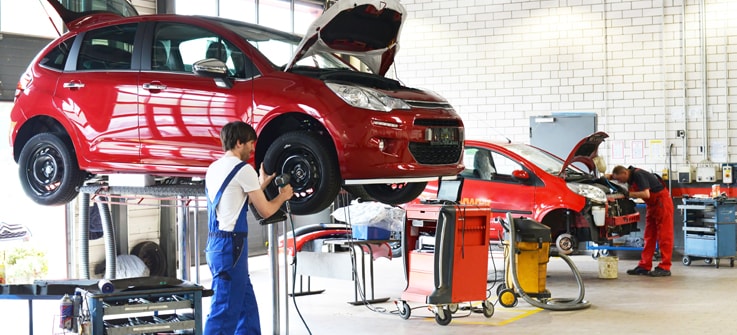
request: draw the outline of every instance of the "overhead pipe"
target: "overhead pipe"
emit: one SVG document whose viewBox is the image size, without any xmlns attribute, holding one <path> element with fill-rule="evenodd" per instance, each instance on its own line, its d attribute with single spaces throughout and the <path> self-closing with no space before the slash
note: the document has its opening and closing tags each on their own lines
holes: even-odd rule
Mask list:
<svg viewBox="0 0 737 335">
<path fill-rule="evenodd" d="M 702 116 L 703 114 L 702 123 L 702 161 L 708 161 L 708 155 L 709 147 L 708 143 L 709 139 L 708 132 L 708 112 L 707 79 L 706 30 L 706 13 L 705 15 L 706 8 L 704 0 L 700 0 L 699 5 L 699 20 L 700 38 L 701 60 L 702 101 Z"/>
<path fill-rule="evenodd" d="M 685 133 L 682 138 L 683 156 L 686 164 L 689 164 L 688 147 L 688 99 L 687 88 L 688 84 L 687 80 L 686 47 L 686 0 L 683 0 L 681 8 L 681 55 L 682 77 L 682 88 L 683 110 L 683 129 Z"/>
</svg>

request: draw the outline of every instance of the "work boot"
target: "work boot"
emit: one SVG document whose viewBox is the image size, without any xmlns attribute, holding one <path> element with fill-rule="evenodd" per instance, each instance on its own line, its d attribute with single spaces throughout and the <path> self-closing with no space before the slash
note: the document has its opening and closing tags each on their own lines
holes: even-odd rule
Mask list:
<svg viewBox="0 0 737 335">
<path fill-rule="evenodd" d="M 669 270 L 665 270 L 659 267 L 656 267 L 654 270 L 650 271 L 649 275 L 653 277 L 660 277 L 671 276 L 671 272 Z"/>
<path fill-rule="evenodd" d="M 627 270 L 627 274 L 630 275 L 647 275 L 651 272 L 647 270 L 638 266 L 635 267 L 635 268 Z"/>
</svg>

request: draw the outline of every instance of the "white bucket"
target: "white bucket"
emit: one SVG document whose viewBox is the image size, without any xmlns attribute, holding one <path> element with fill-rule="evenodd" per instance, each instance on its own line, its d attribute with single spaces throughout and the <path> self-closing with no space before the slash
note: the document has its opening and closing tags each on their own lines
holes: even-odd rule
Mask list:
<svg viewBox="0 0 737 335">
<path fill-rule="evenodd" d="M 592 210 L 592 214 L 595 225 L 599 227 L 604 226 L 605 222 L 605 215 L 606 211 L 604 207 L 593 207 Z"/>
<path fill-rule="evenodd" d="M 599 278 L 604 279 L 616 279 L 618 275 L 618 257 L 614 256 L 602 256 L 598 258 L 599 274 Z"/>
</svg>

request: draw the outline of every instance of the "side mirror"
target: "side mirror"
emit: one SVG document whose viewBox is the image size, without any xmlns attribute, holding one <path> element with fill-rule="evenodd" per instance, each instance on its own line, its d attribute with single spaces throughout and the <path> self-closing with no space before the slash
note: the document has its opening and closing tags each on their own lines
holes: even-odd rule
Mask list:
<svg viewBox="0 0 737 335">
<path fill-rule="evenodd" d="M 233 85 L 232 80 L 228 78 L 228 69 L 226 64 L 220 60 L 214 58 L 210 58 L 195 62 L 192 67 L 193 71 L 196 75 L 208 78 L 213 78 L 217 87 L 230 89 Z"/>
<path fill-rule="evenodd" d="M 528 172 L 523 170 L 514 170 L 512 173 L 512 175 L 515 179 L 525 181 L 529 180 L 530 176 Z"/>
<path fill-rule="evenodd" d="M 223 62 L 217 59 L 213 58 L 200 60 L 194 63 L 192 69 L 196 75 L 211 78 L 226 78 L 228 74 L 228 70 L 227 65 Z"/>
</svg>

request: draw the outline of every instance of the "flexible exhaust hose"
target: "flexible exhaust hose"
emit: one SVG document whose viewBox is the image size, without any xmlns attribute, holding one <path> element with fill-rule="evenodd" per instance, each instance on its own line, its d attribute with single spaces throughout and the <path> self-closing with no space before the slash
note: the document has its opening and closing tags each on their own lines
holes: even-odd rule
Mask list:
<svg viewBox="0 0 737 335">
<path fill-rule="evenodd" d="M 114 229 L 111 217 L 110 209 L 106 201 L 108 200 L 104 197 L 100 197 L 100 201 L 96 203 L 100 213 L 103 231 L 103 235 L 105 240 L 105 254 L 106 256 L 105 279 L 116 279 L 116 265 L 117 249 Z"/>
<path fill-rule="evenodd" d="M 534 299 L 525 293 L 521 286 L 517 277 L 516 254 L 516 232 L 514 220 L 510 212 L 506 214 L 510 229 L 510 250 L 509 257 L 513 283 L 517 290 L 519 295 L 529 304 L 540 308 L 557 311 L 565 311 L 585 309 L 591 306 L 590 302 L 584 300 L 585 290 L 583 281 L 580 272 L 570 258 L 562 253 L 558 255 L 566 262 L 571 269 L 576 279 L 578 287 L 578 297 L 574 299 L 568 298 L 563 298 L 547 299 L 545 303 Z"/>
</svg>

